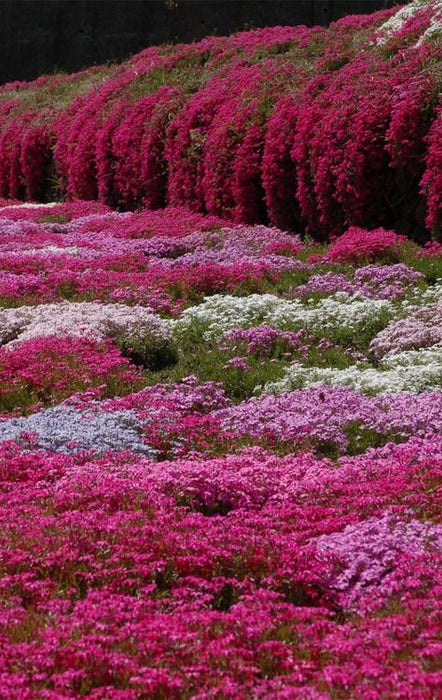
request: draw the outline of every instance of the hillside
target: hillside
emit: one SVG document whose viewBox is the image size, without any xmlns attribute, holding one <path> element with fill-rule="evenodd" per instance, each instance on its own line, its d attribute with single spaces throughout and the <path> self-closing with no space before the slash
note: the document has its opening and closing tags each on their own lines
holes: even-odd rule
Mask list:
<svg viewBox="0 0 442 700">
<path fill-rule="evenodd" d="M 285 230 L 306 231 L 319 240 L 341 233 L 351 224 L 372 228 L 382 225 L 420 240 L 441 236 L 441 46 L 442 1 L 416 0 L 407 5 L 366 16 L 348 16 L 326 28 L 276 27 L 221 37 L 209 37 L 195 44 L 149 48 L 122 64 L 92 68 L 77 74 L 48 76 L 29 83 L 11 83 L 0 88 L 0 196 L 41 201 L 64 198 L 94 199 L 122 210 L 144 207 L 180 206 L 244 223 L 272 223 Z"/>
</svg>

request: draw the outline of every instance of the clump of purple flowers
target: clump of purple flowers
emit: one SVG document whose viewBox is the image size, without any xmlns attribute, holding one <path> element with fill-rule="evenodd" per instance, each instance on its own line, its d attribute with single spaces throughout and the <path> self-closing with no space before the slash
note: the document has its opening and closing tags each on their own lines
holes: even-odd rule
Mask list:
<svg viewBox="0 0 442 700">
<path fill-rule="evenodd" d="M 318 537 L 315 541 L 317 548 L 333 563 L 333 572 L 331 576 L 331 585 L 341 593 L 341 602 L 350 609 L 357 609 L 362 599 L 368 598 L 375 593 L 377 601 L 385 599 L 394 592 L 391 575 L 395 571 L 399 558 L 418 556 L 442 550 L 442 526 L 429 522 L 421 522 L 415 518 L 412 511 L 391 507 L 378 517 L 373 517 L 353 525 L 349 525 L 342 531 Z"/>
</svg>

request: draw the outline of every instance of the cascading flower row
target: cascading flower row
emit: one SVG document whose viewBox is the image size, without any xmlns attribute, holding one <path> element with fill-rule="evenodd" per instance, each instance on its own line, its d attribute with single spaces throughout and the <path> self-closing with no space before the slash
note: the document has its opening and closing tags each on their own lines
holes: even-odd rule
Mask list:
<svg viewBox="0 0 442 700">
<path fill-rule="evenodd" d="M 196 44 L 149 48 L 119 66 L 96 67 L 71 76 L 54 76 L 28 83 L 12 83 L 0 89 L 0 196 L 43 200 L 55 193 L 73 199 L 90 199 L 121 208 L 182 206 L 242 223 L 272 223 L 284 229 L 306 230 L 319 239 L 341 234 L 350 226 L 396 228 L 412 239 L 441 235 L 441 164 L 440 49 L 438 41 L 442 20 L 439 0 L 415 0 L 409 5 L 359 17 L 346 17 L 327 28 L 277 27 L 236 34 L 231 37 L 209 37 Z"/>
</svg>

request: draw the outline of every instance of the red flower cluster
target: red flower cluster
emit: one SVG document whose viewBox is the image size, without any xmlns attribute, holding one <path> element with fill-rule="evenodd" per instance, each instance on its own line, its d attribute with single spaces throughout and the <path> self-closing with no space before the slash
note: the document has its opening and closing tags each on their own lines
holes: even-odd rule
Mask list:
<svg viewBox="0 0 442 700">
<path fill-rule="evenodd" d="M 399 235 L 393 231 L 380 228 L 373 230 L 367 230 L 356 227 L 350 227 L 347 232 L 332 243 L 324 258 L 332 262 L 348 262 L 358 264 L 379 262 L 377 263 L 389 263 L 398 262 L 403 254 L 403 248 L 404 244 L 407 240 L 405 236 Z"/>
</svg>

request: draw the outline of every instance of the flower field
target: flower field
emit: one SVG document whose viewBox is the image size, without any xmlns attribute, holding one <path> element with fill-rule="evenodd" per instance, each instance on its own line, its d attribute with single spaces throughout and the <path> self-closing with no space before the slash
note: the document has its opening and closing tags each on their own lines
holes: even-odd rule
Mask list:
<svg viewBox="0 0 442 700">
<path fill-rule="evenodd" d="M 353 228 L 328 244 L 315 243 L 272 227 L 240 225 L 180 208 L 120 213 L 93 202 L 25 206 L 4 201 L 0 211 L 0 281 L 1 643 L 0 695 L 4 698 L 165 698 L 437 698 L 441 680 L 437 614 L 440 610 L 442 526 L 439 522 L 442 455 L 442 245 L 433 242 L 423 247 L 390 230 Z"/>
<path fill-rule="evenodd" d="M 441 684 L 442 496 L 442 175 L 440 86 L 442 2 L 415 0 L 404 7 L 362 17 L 347 17 L 328 28 L 280 27 L 206 39 L 194 45 L 150 48 L 119 66 L 96 67 L 72 76 L 52 76 L 0 87 L 0 698 L 7 700 L 59 700 L 88 697 L 98 700 L 240 700 L 278 698 L 306 700 L 439 700 Z"/>
</svg>

